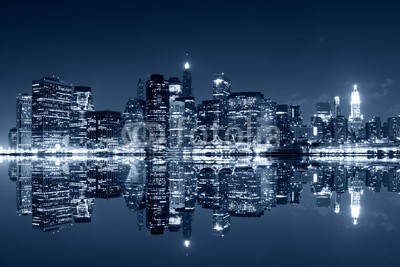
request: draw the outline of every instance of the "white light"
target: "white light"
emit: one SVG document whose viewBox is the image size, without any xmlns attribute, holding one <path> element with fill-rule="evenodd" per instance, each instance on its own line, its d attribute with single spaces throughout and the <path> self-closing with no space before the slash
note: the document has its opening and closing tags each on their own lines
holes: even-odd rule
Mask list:
<svg viewBox="0 0 400 267">
<path fill-rule="evenodd" d="M 184 244 L 187 249 L 190 245 L 190 241 L 189 240 L 185 240 L 184 243 Z"/>
<path fill-rule="evenodd" d="M 184 66 L 185 69 L 189 69 L 190 67 L 189 63 L 187 61 Z"/>
</svg>

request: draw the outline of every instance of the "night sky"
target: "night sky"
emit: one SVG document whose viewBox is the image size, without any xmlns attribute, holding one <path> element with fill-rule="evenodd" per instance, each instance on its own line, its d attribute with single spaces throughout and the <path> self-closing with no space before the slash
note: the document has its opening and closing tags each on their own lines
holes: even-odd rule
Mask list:
<svg viewBox="0 0 400 267">
<path fill-rule="evenodd" d="M 197 103 L 212 96 L 212 86 L 211 77 L 213 73 L 224 72 L 230 77 L 233 91 L 261 91 L 266 96 L 280 103 L 301 104 L 306 124 L 315 109 L 315 103 L 319 100 L 331 100 L 336 94 L 341 97 L 345 116 L 349 111 L 349 98 L 353 83 L 358 83 L 362 102 L 361 110 L 367 120 L 374 116 L 388 117 L 400 114 L 399 90 L 400 74 L 400 3 L 385 1 L 294 1 L 134 1 L 25 1 L 5 1 L 0 3 L 0 106 L 2 129 L 0 136 L 0 145 L 6 146 L 8 129 L 15 125 L 16 96 L 21 92 L 31 93 L 31 81 L 45 76 L 54 75 L 74 85 L 88 85 L 92 87 L 96 109 L 109 109 L 122 111 L 128 98 L 136 95 L 136 83 L 138 78 L 147 79 L 150 74 L 155 73 L 181 77 L 184 61 L 188 58 L 192 67 L 193 85 Z"/>
</svg>

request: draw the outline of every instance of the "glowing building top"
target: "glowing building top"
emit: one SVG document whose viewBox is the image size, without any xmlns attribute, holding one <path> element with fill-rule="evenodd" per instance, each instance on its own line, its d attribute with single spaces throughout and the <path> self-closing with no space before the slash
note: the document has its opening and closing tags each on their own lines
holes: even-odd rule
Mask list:
<svg viewBox="0 0 400 267">
<path fill-rule="evenodd" d="M 184 67 L 186 70 L 190 68 L 189 62 L 186 62 L 184 66 Z"/>
<path fill-rule="evenodd" d="M 349 121 L 351 130 L 355 132 L 356 131 L 362 128 L 363 124 L 363 116 L 361 113 L 360 104 L 361 104 L 359 91 L 358 90 L 357 85 L 354 85 L 353 90 L 351 94 L 351 103 L 350 101 L 351 109 L 351 113 L 349 117 Z"/>
</svg>

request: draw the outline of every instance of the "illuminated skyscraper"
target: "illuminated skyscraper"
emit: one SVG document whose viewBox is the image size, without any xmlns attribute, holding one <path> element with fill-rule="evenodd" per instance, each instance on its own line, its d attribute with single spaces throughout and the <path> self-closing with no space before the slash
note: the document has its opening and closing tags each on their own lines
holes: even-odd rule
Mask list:
<svg viewBox="0 0 400 267">
<path fill-rule="evenodd" d="M 150 150 L 154 152 L 164 152 L 168 145 L 169 119 L 169 89 L 168 82 L 164 80 L 163 75 L 153 74 L 147 82 L 147 101 L 146 103 L 147 127 L 150 133 L 149 139 L 150 143 Z"/>
<path fill-rule="evenodd" d="M 145 146 L 146 139 L 145 118 L 145 101 L 140 99 L 134 98 L 130 98 L 126 104 L 126 106 L 122 116 L 122 124 L 121 126 L 122 130 L 121 135 L 123 144 L 128 146 L 133 149 L 137 148 L 141 148 Z"/>
<path fill-rule="evenodd" d="M 359 91 L 358 90 L 357 85 L 354 85 L 353 90 L 351 94 L 351 103 L 350 101 L 351 109 L 351 113 L 349 117 L 349 126 L 351 131 L 355 133 L 358 133 L 363 127 L 363 116 L 361 113 L 360 104 L 361 104 Z"/>
<path fill-rule="evenodd" d="M 183 91 L 182 90 L 182 84 L 179 79 L 180 78 L 175 77 L 171 77 L 168 81 L 169 95 L 169 147 L 174 149 L 182 147 L 183 141 L 183 123 L 185 116 L 185 103 L 182 101 L 178 101 L 177 99 L 182 96 Z"/>
<path fill-rule="evenodd" d="M 8 136 L 9 146 L 10 149 L 16 149 L 17 147 L 17 129 L 18 128 L 14 127 L 10 129 L 9 132 Z"/>
<path fill-rule="evenodd" d="M 333 107 L 333 111 L 332 114 L 335 119 L 337 116 L 341 116 L 341 109 L 340 102 L 340 98 L 339 96 L 335 96 L 334 99 Z"/>
<path fill-rule="evenodd" d="M 92 111 L 88 112 L 88 148 L 93 149 L 99 148 L 100 149 L 115 149 L 119 146 L 121 139 L 121 113 L 114 111 L 105 110 L 103 111 Z"/>
<path fill-rule="evenodd" d="M 237 142 L 249 143 L 256 139 L 259 130 L 261 126 L 262 116 L 262 112 L 261 108 L 264 101 L 264 95 L 258 92 L 242 92 L 238 93 L 233 93 L 228 97 L 227 108 L 227 126 L 232 128 L 230 129 L 236 129 L 226 133 L 225 140 L 233 140 Z"/>
<path fill-rule="evenodd" d="M 60 146 L 67 146 L 69 142 L 69 129 L 72 94 L 72 86 L 63 81 L 58 78 L 45 77 L 43 78 L 32 82 L 32 146 L 35 148 L 45 149 Z"/>
<path fill-rule="evenodd" d="M 185 97 L 193 97 L 192 81 L 192 77 L 190 69 L 190 66 L 188 62 L 186 62 L 184 66 L 185 71 L 184 69 L 182 80 L 182 85 L 183 89 L 182 96 Z"/>
<path fill-rule="evenodd" d="M 88 136 L 87 137 L 88 123 L 87 112 L 94 110 L 93 98 L 92 97 L 91 88 L 86 86 L 75 86 L 72 97 L 72 101 L 70 119 L 70 146 L 80 148 L 86 148 Z"/>
<path fill-rule="evenodd" d="M 32 96 L 25 94 L 20 94 L 17 98 L 17 119 L 16 123 L 17 133 L 17 147 L 21 149 L 30 149 L 32 145 Z"/>
</svg>

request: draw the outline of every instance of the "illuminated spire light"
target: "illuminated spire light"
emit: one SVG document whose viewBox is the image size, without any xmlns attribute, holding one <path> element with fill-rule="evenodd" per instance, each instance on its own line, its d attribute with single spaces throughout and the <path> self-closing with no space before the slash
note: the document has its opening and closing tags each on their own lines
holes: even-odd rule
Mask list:
<svg viewBox="0 0 400 267">
<path fill-rule="evenodd" d="M 186 62 L 184 66 L 184 67 L 186 70 L 190 68 L 189 62 Z"/>
</svg>

